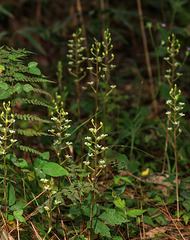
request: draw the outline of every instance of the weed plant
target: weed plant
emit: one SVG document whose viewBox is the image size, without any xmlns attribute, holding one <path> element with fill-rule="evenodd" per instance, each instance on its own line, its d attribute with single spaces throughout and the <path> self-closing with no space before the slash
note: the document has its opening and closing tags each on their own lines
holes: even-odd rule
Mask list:
<svg viewBox="0 0 190 240">
<path fill-rule="evenodd" d="M 141 153 L 141 157 L 151 155 L 135 147 L 135 139 L 147 114 L 146 110 L 133 112 L 134 119 L 127 118 L 125 133 L 131 131 L 130 151 L 123 154 L 115 140 L 107 130 L 108 119 L 109 97 L 116 85 L 111 85 L 111 71 L 114 67 L 113 62 L 114 58 L 111 34 L 108 29 L 104 33 L 104 38 L 102 42 L 95 39 L 90 50 L 90 55 L 91 66 L 87 68 L 93 76 L 91 80 L 85 79 L 86 75 L 84 66 L 86 58 L 83 54 L 85 49 L 82 45 L 81 30 L 72 35 L 73 39 L 69 40 L 69 72 L 73 77 L 76 85 L 77 121 L 78 127 L 73 130 L 67 115 L 64 94 L 57 93 L 52 97 L 50 93 L 42 88 L 41 84 L 50 82 L 41 73 L 35 61 L 27 63 L 26 57 L 30 52 L 8 48 L 0 48 L 0 77 L 0 97 L 2 106 L 0 132 L 1 180 L 0 186 L 1 192 L 1 236 L 12 236 L 19 239 L 65 239 L 81 239 L 86 240 L 101 239 L 105 240 L 110 239 L 118 240 L 123 239 L 146 238 L 145 226 L 157 227 L 169 224 L 169 220 L 164 215 L 168 215 L 175 226 L 177 221 L 170 215 L 175 215 L 169 205 L 177 202 L 177 220 L 187 224 L 190 218 L 188 195 L 178 189 L 186 189 L 184 183 L 179 186 L 178 171 L 179 154 L 178 147 L 178 141 L 181 131 L 181 119 L 184 115 L 182 111 L 184 103 L 180 100 L 182 96 L 176 82 L 181 74 L 176 72 L 178 65 L 176 58 L 180 48 L 179 42 L 174 35 L 169 39 L 168 56 L 164 58 L 170 66 L 165 76 L 170 86 L 167 113 L 167 124 L 165 148 L 165 157 L 169 158 L 168 141 L 172 145 L 175 162 L 175 185 L 171 176 L 162 178 L 153 173 L 152 163 L 147 169 L 144 165 L 143 172 L 139 168 L 140 163 L 135 158 L 134 149 Z M 87 81 L 93 91 L 87 97 L 94 99 L 94 110 L 83 122 L 81 116 L 84 111 L 81 101 L 83 91 L 81 84 L 81 80 Z M 81 130 L 81 141 L 69 140 L 75 137 L 75 132 L 83 127 L 88 133 L 86 137 Z M 34 129 L 29 128 L 23 129 L 19 120 L 27 121 L 29 126 L 43 125 L 43 127 Z M 62 73 L 61 64 L 58 64 L 58 86 L 62 89 Z M 25 113 L 29 109 L 29 104 L 40 106 L 40 111 Z M 21 145 L 22 140 L 30 136 L 30 146 Z M 176 234 L 183 239 L 185 233 L 176 226 Z M 162 192 L 153 185 L 156 184 L 166 187 L 166 192 Z M 77 156 L 75 149 L 79 145 L 84 151 Z M 162 234 L 158 233 L 158 237 L 167 237 L 167 232 L 162 229 Z M 42 137 L 48 142 L 50 146 L 42 146 Z M 19 102 L 24 112 L 20 113 L 17 108 Z M 28 152 L 27 158 L 25 160 L 21 151 Z M 48 116 L 48 112 L 52 113 L 49 119 L 43 119 L 44 115 Z M 45 102 L 44 93 L 50 100 Z M 176 193 L 173 193 L 172 187 L 176 187 Z M 165 170 L 165 159 L 164 161 L 163 173 Z M 179 217 L 183 215 L 183 222 Z M 30 124 L 35 120 L 35 125 Z M 168 181 L 169 185 L 163 185 Z M 111 142 L 110 147 L 107 141 Z"/>
</svg>

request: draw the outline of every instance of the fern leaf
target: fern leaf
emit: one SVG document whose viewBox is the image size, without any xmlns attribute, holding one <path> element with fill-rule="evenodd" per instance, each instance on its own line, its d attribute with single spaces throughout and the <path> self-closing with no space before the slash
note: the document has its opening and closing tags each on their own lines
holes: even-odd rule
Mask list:
<svg viewBox="0 0 190 240">
<path fill-rule="evenodd" d="M 30 104 L 34 105 L 43 106 L 49 108 L 54 109 L 53 107 L 45 103 L 35 99 L 31 99 L 31 100 L 23 98 L 17 98 L 11 101 L 11 105 L 15 105 L 17 103 L 26 104 Z"/>
<path fill-rule="evenodd" d="M 28 114 L 19 114 L 15 113 L 14 116 L 18 119 L 28 121 L 38 121 L 44 123 L 50 123 L 52 122 L 44 119 L 42 119 L 36 116 Z"/>
<path fill-rule="evenodd" d="M 42 132 L 38 132 L 32 129 L 28 129 L 24 130 L 22 129 L 18 129 L 16 130 L 18 134 L 23 135 L 30 137 L 35 136 L 40 136 L 44 135 L 45 136 L 49 136 L 49 134 Z"/>
<path fill-rule="evenodd" d="M 17 144 L 16 147 L 25 152 L 28 152 L 33 153 L 38 155 L 42 155 L 42 153 L 38 151 L 27 146 L 25 146 Z"/>
</svg>

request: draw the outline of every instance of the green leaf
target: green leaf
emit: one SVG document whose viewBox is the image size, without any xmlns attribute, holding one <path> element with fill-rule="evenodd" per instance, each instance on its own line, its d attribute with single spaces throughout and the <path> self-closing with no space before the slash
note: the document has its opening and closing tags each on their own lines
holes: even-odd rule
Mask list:
<svg viewBox="0 0 190 240">
<path fill-rule="evenodd" d="M 19 83 L 17 83 L 14 87 L 14 92 L 17 92 L 18 94 L 22 92 L 23 88 L 21 84 Z"/>
<path fill-rule="evenodd" d="M 151 217 L 147 216 L 143 216 L 143 221 L 147 224 L 151 225 L 151 226 L 155 227 L 155 225 L 152 220 Z"/>
<path fill-rule="evenodd" d="M 119 197 L 114 197 L 114 201 L 113 202 L 115 205 L 117 207 L 123 210 L 124 210 L 125 206 L 125 200 L 123 200 Z"/>
<path fill-rule="evenodd" d="M 38 64 L 38 63 L 33 61 L 29 63 L 28 62 L 28 67 L 31 68 L 35 68 Z"/>
<path fill-rule="evenodd" d="M 9 54 L 8 57 L 9 59 L 15 61 L 17 56 L 13 54 Z"/>
<path fill-rule="evenodd" d="M 15 202 L 16 201 L 14 188 L 12 184 L 10 182 L 7 187 L 8 187 L 8 198 L 9 206 L 13 205 Z"/>
<path fill-rule="evenodd" d="M 26 222 L 25 218 L 21 215 L 23 214 L 23 210 L 21 209 L 15 211 L 14 210 L 13 215 L 16 217 L 14 218 L 20 222 L 26 223 Z"/>
<path fill-rule="evenodd" d="M 2 70 L 6 70 L 5 69 L 4 65 L 0 65 L 0 69 Z"/>
<path fill-rule="evenodd" d="M 11 95 L 12 91 L 12 89 L 7 90 L 7 91 L 3 89 L 0 89 L 0 100 L 2 100 L 6 99 Z"/>
<path fill-rule="evenodd" d="M 33 88 L 30 84 L 26 84 L 23 86 L 23 90 L 26 92 L 28 92 L 33 90 Z"/>
<path fill-rule="evenodd" d="M 29 68 L 29 73 L 37 75 L 41 75 L 41 73 L 40 69 L 39 69 L 35 67 L 31 68 Z"/>
<path fill-rule="evenodd" d="M 106 225 L 99 220 L 93 220 L 92 223 L 92 228 L 94 229 L 94 233 L 96 234 L 100 234 L 99 233 L 103 236 L 110 238 L 111 238 L 110 231 L 110 230 L 107 225 Z M 91 224 L 90 220 L 87 224 L 87 227 L 90 228 Z"/>
<path fill-rule="evenodd" d="M 146 210 L 136 209 L 131 209 L 133 210 L 129 210 L 125 213 L 130 217 L 134 217 L 134 218 L 141 215 L 145 212 L 146 212 Z"/>
<path fill-rule="evenodd" d="M 25 75 L 21 73 L 15 72 L 13 75 L 13 77 L 18 78 L 24 78 L 25 76 Z"/>
<path fill-rule="evenodd" d="M 115 185 L 116 183 L 117 185 L 120 179 L 124 180 L 124 181 L 132 184 L 131 180 L 127 177 L 117 176 L 115 177 L 114 178 Z"/>
<path fill-rule="evenodd" d="M 43 172 L 48 175 L 54 177 L 64 176 L 67 175 L 67 171 L 62 167 L 58 164 L 57 163 L 49 162 L 41 160 L 40 159 L 40 162 L 38 158 L 38 163 L 36 164 L 35 162 L 36 167 L 42 169 Z"/>
<path fill-rule="evenodd" d="M 121 225 L 120 224 L 125 222 L 129 222 L 131 221 L 127 220 L 121 216 L 121 215 L 117 213 L 115 209 L 111 209 L 103 213 L 99 216 L 100 219 L 109 224 L 113 226 L 117 225 Z"/>
<path fill-rule="evenodd" d="M 26 206 L 26 203 L 19 201 L 17 201 L 16 204 L 15 204 L 8 209 L 11 211 L 13 211 L 21 209 Z"/>
<path fill-rule="evenodd" d="M 115 240 L 123 240 L 123 238 L 119 236 L 113 236 L 112 239 Z"/>
<path fill-rule="evenodd" d="M 45 152 L 41 154 L 41 157 L 45 160 L 49 160 L 50 154 L 49 152 Z"/>
<path fill-rule="evenodd" d="M 0 84 L 0 88 L 5 89 L 3 90 L 8 90 L 8 88 L 12 87 L 8 84 L 4 82 L 1 82 Z"/>
</svg>

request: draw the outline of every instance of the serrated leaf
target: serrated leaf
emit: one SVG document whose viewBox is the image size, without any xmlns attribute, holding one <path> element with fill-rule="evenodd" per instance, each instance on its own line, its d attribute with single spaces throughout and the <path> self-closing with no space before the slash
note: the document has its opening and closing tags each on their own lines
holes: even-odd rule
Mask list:
<svg viewBox="0 0 190 240">
<path fill-rule="evenodd" d="M 92 223 L 92 228 L 94 229 L 94 233 L 96 234 L 100 234 L 99 233 L 103 236 L 110 238 L 111 238 L 110 231 L 110 230 L 107 225 L 102 222 L 99 220 L 93 220 Z M 90 228 L 91 224 L 90 220 L 87 224 L 88 228 Z"/>
<path fill-rule="evenodd" d="M 34 68 L 39 64 L 37 62 L 31 61 L 33 62 L 29 62 L 28 65 L 29 68 Z"/>
<path fill-rule="evenodd" d="M 111 209 L 103 213 L 99 216 L 100 219 L 113 226 L 117 225 L 121 225 L 120 224 L 125 222 L 129 222 L 129 220 L 127 220 L 124 218 L 119 214 L 114 210 L 116 209 Z"/>
<path fill-rule="evenodd" d="M 33 88 L 30 84 L 26 84 L 23 86 L 23 90 L 26 92 L 30 92 L 29 91 L 33 90 Z"/>
<path fill-rule="evenodd" d="M 132 209 L 130 210 L 129 210 L 125 213 L 130 217 L 134 217 L 134 218 L 141 215 L 145 212 L 146 212 L 146 210 L 136 209 Z"/>
<path fill-rule="evenodd" d="M 119 197 L 114 197 L 114 201 L 113 202 L 115 205 L 117 207 L 123 210 L 124 210 L 125 206 L 125 200 L 123 200 Z"/>
<path fill-rule="evenodd" d="M 41 75 L 41 73 L 40 69 L 36 68 L 38 67 L 32 67 L 34 68 L 29 68 L 29 73 L 36 75 Z"/>
</svg>

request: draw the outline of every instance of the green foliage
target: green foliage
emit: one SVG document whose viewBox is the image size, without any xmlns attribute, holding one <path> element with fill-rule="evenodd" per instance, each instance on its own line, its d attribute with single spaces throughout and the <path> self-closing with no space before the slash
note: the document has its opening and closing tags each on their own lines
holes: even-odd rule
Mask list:
<svg viewBox="0 0 190 240">
<path fill-rule="evenodd" d="M 112 1 L 96 1 L 92 3 L 86 0 L 81 7 L 79 0 L 76 7 L 74 2 L 65 2 L 62 11 L 58 12 L 61 0 L 57 6 L 54 1 L 44 0 L 39 2 L 27 1 L 15 4 L 7 3 L 0 6 L 2 29 L 0 39 L 5 42 L 10 36 L 9 45 L 17 47 L 28 43 L 40 53 L 39 59 L 33 56 L 31 61 L 27 61 L 30 51 L 5 47 L 0 47 L 0 108 L 2 112 L 0 130 L 0 179 L 1 215 L 5 221 L 1 221 L 1 227 L 6 223 L 13 236 L 21 239 L 36 238 L 45 240 L 50 238 L 91 240 L 98 239 L 140 239 L 144 233 L 148 235 L 155 231 L 163 230 L 170 224 L 172 232 L 167 228 L 167 235 L 179 239 L 184 235 L 190 218 L 189 169 L 189 122 L 187 118 L 181 119 L 182 115 L 178 108 L 185 102 L 184 113 L 188 116 L 189 68 L 189 49 L 183 49 L 188 44 L 189 2 L 172 0 L 160 1 L 140 1 L 142 9 L 137 8 L 136 3 L 132 1 L 116 3 Z M 41 73 L 41 69 L 54 80 L 56 71 L 57 80 L 54 85 Z M 30 17 L 24 21 L 19 21 L 22 11 Z M 166 108 L 164 103 L 169 100 L 173 100 L 168 103 L 169 116 L 164 114 Z M 22 22 L 22 26 L 15 30 L 13 17 L 18 25 Z M 171 68 L 163 78 L 167 62 Z M 164 234 L 156 234 L 151 238 L 163 238 Z M 3 231 L 0 237 L 8 238 L 9 234 Z M 168 38 L 173 32 L 169 47 L 166 46 Z M 185 75 L 176 74 L 176 66 Z M 177 226 L 176 217 L 180 219 L 180 230 Z M 110 71 L 115 67 L 113 63 L 117 63 L 116 73 Z M 73 26 L 80 29 L 73 34 Z M 181 40 L 176 42 L 175 34 Z M 172 136 L 170 126 L 175 130 Z M 183 98 L 177 87 L 183 92 Z M 37 59 L 42 66 L 38 67 Z M 58 62 L 58 70 L 54 69 Z M 177 54 L 181 45 L 180 55 Z M 106 29 L 109 23 L 111 29 Z M 148 49 L 144 48 L 146 41 Z M 23 44 L 17 43 L 21 39 Z M 147 28 L 143 30 L 142 24 Z M 150 58 L 149 65 L 146 61 Z M 178 85 L 175 84 L 179 77 Z"/>
</svg>

